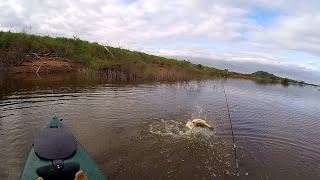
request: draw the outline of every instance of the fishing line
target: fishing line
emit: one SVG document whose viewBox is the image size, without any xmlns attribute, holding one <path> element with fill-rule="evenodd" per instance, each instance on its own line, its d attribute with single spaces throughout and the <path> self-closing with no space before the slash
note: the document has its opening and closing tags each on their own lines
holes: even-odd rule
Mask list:
<svg viewBox="0 0 320 180">
<path fill-rule="evenodd" d="M 235 140 L 233 129 L 232 121 L 230 113 L 229 105 L 226 92 L 225 89 L 223 81 L 221 84 L 222 84 L 223 91 L 224 95 L 227 108 L 228 115 L 229 119 L 230 125 L 231 130 L 232 138 L 234 153 L 236 168 L 236 175 L 238 180 L 240 179 L 239 174 L 239 166 L 238 162 L 239 162 L 237 157 L 237 153 L 236 149 Z M 221 76 L 219 72 L 220 78 Z"/>
</svg>

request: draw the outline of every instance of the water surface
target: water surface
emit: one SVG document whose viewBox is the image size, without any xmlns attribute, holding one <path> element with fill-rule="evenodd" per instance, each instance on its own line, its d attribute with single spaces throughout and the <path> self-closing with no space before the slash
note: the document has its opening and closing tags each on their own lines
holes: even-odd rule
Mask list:
<svg viewBox="0 0 320 180">
<path fill-rule="evenodd" d="M 92 80 L 74 75 L 54 75 L 47 77 L 32 77 L 16 78 L 9 83 L 0 100 L 0 160 L 0 179 L 18 179 L 34 137 L 47 120 L 54 116 L 62 117 L 65 123 L 96 161 L 103 171 L 112 179 L 235 179 L 235 175 L 239 173 L 241 179 L 320 179 L 320 173 L 320 92 L 314 87 L 301 87 L 274 85 L 264 85 L 246 80 L 214 80 L 168 83 L 161 83 L 126 85 L 102 84 Z M 186 130 L 184 126 L 188 118 L 204 118 L 215 127 L 214 131 L 198 128 L 191 132 Z M 231 132 L 223 90 L 222 83 L 226 89 L 234 131 L 237 155 L 240 167 L 236 168 Z"/>
</svg>

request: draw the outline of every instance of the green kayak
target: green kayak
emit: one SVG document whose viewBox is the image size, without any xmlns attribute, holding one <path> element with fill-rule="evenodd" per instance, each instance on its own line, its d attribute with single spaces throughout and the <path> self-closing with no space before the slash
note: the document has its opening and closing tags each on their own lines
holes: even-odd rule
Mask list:
<svg viewBox="0 0 320 180">
<path fill-rule="evenodd" d="M 80 170 L 82 170 L 89 180 L 103 180 L 107 179 L 107 178 L 87 152 L 80 143 L 78 143 L 76 139 L 73 135 L 64 125 L 58 118 L 54 117 L 46 123 L 46 124 L 36 137 L 34 141 L 26 161 L 24 168 L 20 177 L 20 180 L 35 180 L 39 177 L 41 177 L 45 180 L 70 179 L 74 179 L 76 173 Z"/>
</svg>

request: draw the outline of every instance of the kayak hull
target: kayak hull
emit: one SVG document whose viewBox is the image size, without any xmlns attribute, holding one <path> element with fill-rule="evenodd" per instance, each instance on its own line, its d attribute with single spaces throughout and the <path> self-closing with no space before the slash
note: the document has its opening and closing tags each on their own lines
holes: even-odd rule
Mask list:
<svg viewBox="0 0 320 180">
<path fill-rule="evenodd" d="M 104 175 L 104 174 L 99 168 L 95 162 L 83 147 L 80 143 L 77 142 L 76 149 L 76 150 L 73 155 L 64 159 L 63 160 L 64 164 L 76 164 L 76 168 L 82 170 L 88 178 L 89 179 L 100 180 L 104 180 L 108 178 Z M 41 158 L 36 154 L 35 149 L 33 144 L 27 158 L 24 168 L 20 177 L 20 180 L 34 180 L 38 178 L 40 176 L 36 173 L 42 170 L 41 169 L 41 168 L 46 167 L 51 167 L 52 165 L 52 160 L 45 159 Z M 61 128 L 66 128 L 64 125 L 58 118 L 55 117 L 48 121 L 48 122 L 44 127 L 42 130 L 49 127 L 50 126 L 58 126 Z"/>
</svg>

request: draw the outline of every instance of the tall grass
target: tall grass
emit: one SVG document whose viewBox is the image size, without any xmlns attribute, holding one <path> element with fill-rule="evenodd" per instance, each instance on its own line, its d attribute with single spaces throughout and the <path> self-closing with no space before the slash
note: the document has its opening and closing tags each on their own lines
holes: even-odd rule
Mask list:
<svg viewBox="0 0 320 180">
<path fill-rule="evenodd" d="M 141 52 L 127 50 L 125 49 L 108 46 L 104 46 L 97 43 L 93 43 L 75 38 L 65 38 L 61 37 L 55 38 L 44 36 L 32 35 L 21 33 L 0 32 L 0 53 L 14 53 L 18 54 L 29 53 L 57 53 L 66 58 L 76 61 L 86 61 L 90 67 L 98 68 L 123 64 L 132 63 L 136 64 L 139 63 L 156 64 L 165 67 L 179 67 L 191 70 L 204 70 L 213 71 L 218 69 L 206 67 L 206 66 L 192 64 L 190 61 L 182 60 L 183 61 L 148 54 Z"/>
<path fill-rule="evenodd" d="M 29 34 L 20 33 L 0 32 L 0 53 L 10 53 L 14 54 L 33 53 L 45 53 L 52 52 L 60 54 L 62 56 L 71 60 L 75 60 L 84 61 L 90 63 L 91 61 L 105 59 L 103 60 L 111 59 L 110 53 L 102 46 L 96 43 L 90 43 L 79 39 L 59 38 L 52 38 L 47 36 L 27 35 Z"/>
<path fill-rule="evenodd" d="M 13 69 L 15 65 L 17 65 L 18 62 L 20 62 L 21 58 L 18 54 L 4 53 L 0 53 L 0 91 L 6 86 L 8 79 L 13 73 Z"/>
<path fill-rule="evenodd" d="M 204 73 L 200 71 L 189 70 L 184 68 L 176 67 L 164 68 L 156 65 L 140 64 L 130 64 L 132 65 L 127 65 L 108 67 L 100 70 L 98 74 L 100 78 L 109 81 L 125 82 L 148 81 L 169 81 L 184 80 L 188 80 L 198 78 L 203 78 L 209 76 Z"/>
<path fill-rule="evenodd" d="M 169 80 L 171 75 L 174 79 L 179 76 L 191 76 L 203 74 L 212 75 L 224 74 L 225 71 L 201 65 L 192 64 L 190 61 L 173 59 L 151 55 L 146 53 L 134 51 L 108 46 L 104 46 L 97 43 L 93 43 L 75 38 L 72 39 L 59 37 L 55 38 L 44 36 L 32 35 L 21 33 L 0 32 L 0 54 L 10 54 L 18 57 L 12 58 L 0 58 L 7 63 L 12 64 L 15 66 L 20 64 L 26 60 L 22 55 L 26 53 L 58 53 L 61 57 L 66 58 L 72 61 L 80 61 L 85 62 L 88 68 L 100 71 L 100 74 L 108 78 L 113 76 L 113 79 L 129 80 L 138 79 L 156 79 L 167 76 Z"/>
<path fill-rule="evenodd" d="M 179 60 L 152 55 L 146 53 L 108 46 L 81 40 L 78 38 L 67 38 L 59 37 L 55 38 L 47 36 L 30 35 L 23 33 L 0 32 L 0 84 L 2 84 L 5 75 L 12 70 L 14 66 L 18 66 L 27 60 L 25 53 L 57 53 L 60 57 L 77 62 L 84 62 L 88 68 L 98 72 L 99 77 L 111 80 L 124 81 L 149 80 L 177 80 L 188 79 L 198 77 L 206 77 L 210 76 L 223 77 L 230 77 L 252 79 L 261 79 L 262 77 L 247 74 L 237 73 L 206 66 L 199 64 L 194 64 L 186 60 Z"/>
</svg>

